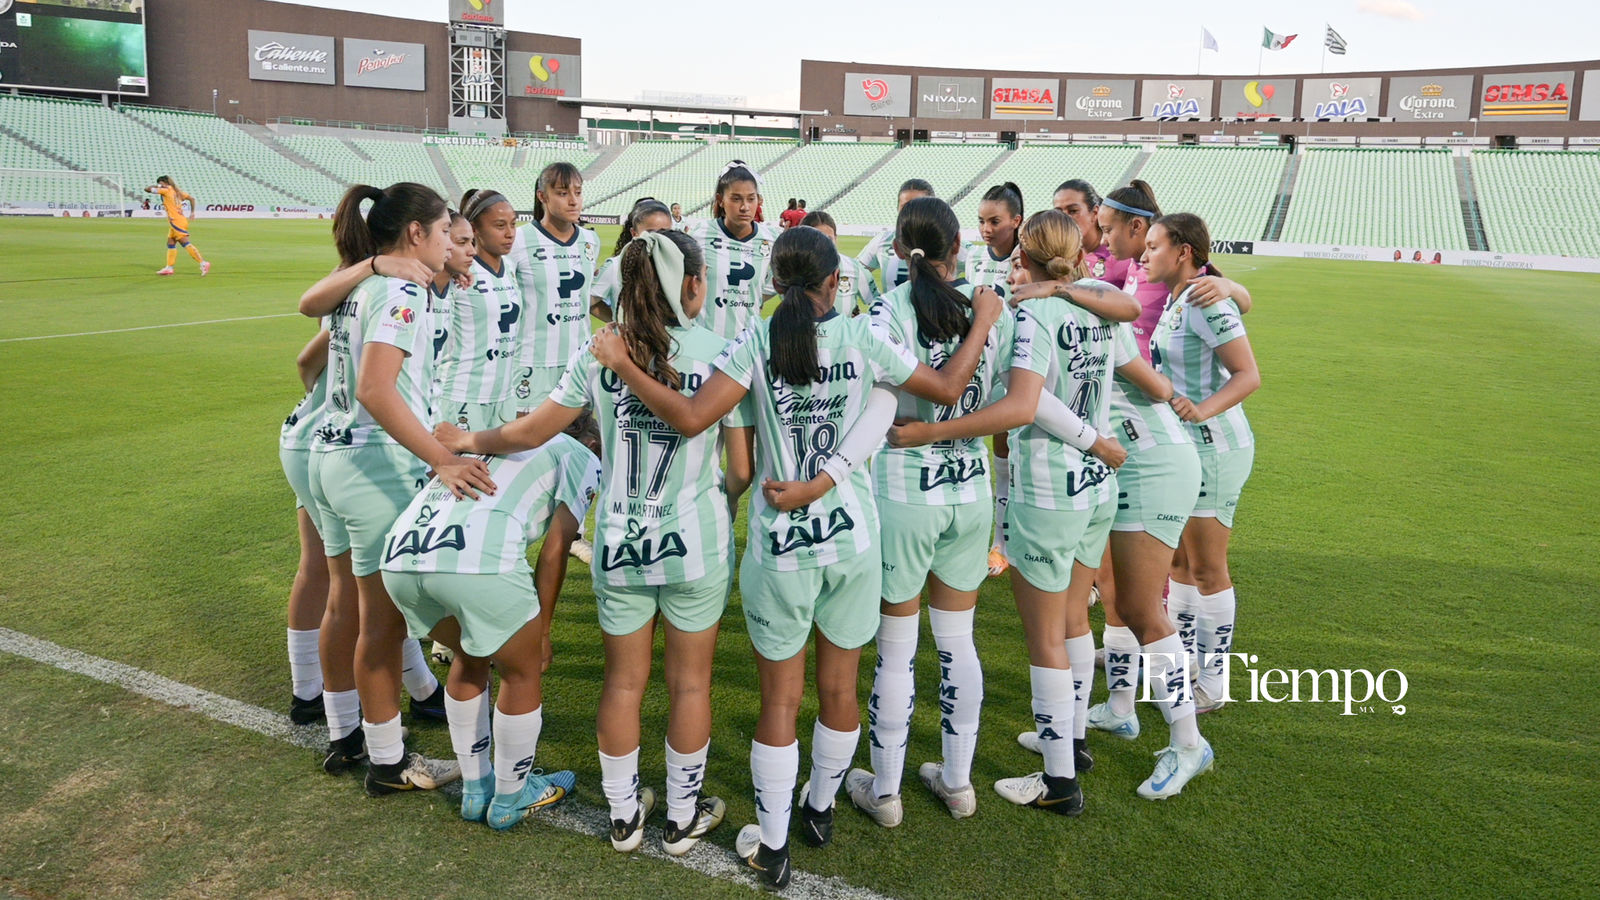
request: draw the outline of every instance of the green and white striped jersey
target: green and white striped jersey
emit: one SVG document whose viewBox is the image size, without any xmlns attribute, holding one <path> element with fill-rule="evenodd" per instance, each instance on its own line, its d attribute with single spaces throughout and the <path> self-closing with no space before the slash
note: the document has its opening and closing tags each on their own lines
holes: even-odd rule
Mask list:
<svg viewBox="0 0 1600 900">
<path fill-rule="evenodd" d="M 524 305 L 524 315 L 518 359 L 521 366 L 535 368 L 564 368 L 591 333 L 588 323 L 591 285 L 600 250 L 599 238 L 593 230 L 578 227 L 569 241 L 563 243 L 550 236 L 538 221 L 518 227 L 512 250 L 505 258 L 505 263 L 516 270 Z"/>
<path fill-rule="evenodd" d="M 329 450 L 379 443 L 396 443 L 356 400 L 357 375 L 367 342 L 394 345 L 406 353 L 395 386 L 412 414 L 424 425 L 432 424 L 430 401 L 432 374 L 431 328 L 426 310 L 425 289 L 403 279 L 368 276 L 333 312 L 330 325 L 329 382 L 326 412 L 314 449 Z"/>
<path fill-rule="evenodd" d="M 595 283 L 591 291 L 591 300 L 598 300 L 615 312 L 620 288 L 620 253 L 610 257 L 602 264 L 596 275 Z"/>
<path fill-rule="evenodd" d="M 871 273 L 852 257 L 840 256 L 839 277 L 834 309 L 842 316 L 849 317 L 856 314 L 858 309 L 870 311 L 877 302 L 880 296 L 877 284 Z"/>
<path fill-rule="evenodd" d="M 587 351 L 575 356 L 551 397 L 570 409 L 591 403 L 600 422 L 605 470 L 596 513 L 594 578 L 610 585 L 678 585 L 706 576 L 718 561 L 731 566 L 732 529 L 722 477 L 720 432 L 715 427 L 689 439 L 662 421 L 610 370 L 605 368 Z M 674 366 L 682 376 L 684 394 L 694 394 L 712 374 L 712 363 L 729 343 L 703 328 L 670 328 Z M 723 419 L 723 425 L 740 428 L 748 425 L 741 405 Z"/>
<path fill-rule="evenodd" d="M 734 339 L 759 317 L 763 300 L 774 291 L 770 266 L 772 246 L 778 235 L 778 230 L 768 223 L 756 223 L 750 236 L 742 240 L 732 237 L 718 218 L 696 221 L 685 231 L 699 243 L 705 258 L 708 296 L 703 311 L 697 319 L 697 324 L 727 339 Z"/>
<path fill-rule="evenodd" d="M 1065 300 L 1049 297 L 1024 301 L 1017 311 L 1012 366 L 1044 376 L 1043 390 L 1053 394 L 1101 434 L 1109 432 L 1113 338 L 1118 327 Z M 1067 445 L 1034 423 L 1013 431 L 1010 440 L 1010 500 L 1045 509 L 1070 510 L 1092 509 L 1111 498 L 1115 487 L 1111 469 L 1095 457 Z M 1077 284 L 1103 285 L 1092 279 L 1082 279 Z"/>
<path fill-rule="evenodd" d="M 1130 454 L 1156 445 L 1192 443 L 1186 427 L 1167 403 L 1156 403 L 1131 381 L 1113 369 L 1111 406 L 1113 426 L 1117 440 Z M 1117 325 L 1114 341 L 1113 367 L 1120 367 L 1141 357 L 1131 323 Z"/>
<path fill-rule="evenodd" d="M 558 506 L 565 505 L 581 523 L 599 487 L 600 463 L 584 445 L 562 433 L 538 448 L 502 456 L 483 456 L 498 491 L 476 499 L 459 499 L 435 477 L 397 518 L 386 539 L 381 568 L 386 571 L 408 573 L 496 574 L 530 571 L 526 556 L 528 544 L 541 538 Z"/>
<path fill-rule="evenodd" d="M 875 455 L 872 467 L 875 495 L 901 503 L 923 505 L 952 505 L 990 499 L 991 493 L 987 447 L 982 438 L 938 442 L 908 449 L 883 449 Z M 989 331 L 980 363 L 956 407 L 944 406 L 901 392 L 896 417 L 931 422 L 944 421 L 973 412 L 987 403 L 997 385 L 1003 387 L 1005 374 L 1010 369 L 1015 323 L 1008 310 Z M 871 327 L 894 343 L 909 347 L 919 361 L 937 369 L 960 347 L 961 337 L 935 345 L 920 338 L 909 282 L 885 294 L 871 311 Z M 970 300 L 975 286 L 960 281 L 956 288 Z"/>
<path fill-rule="evenodd" d="M 452 290 L 449 339 L 439 360 L 437 374 L 445 400 L 457 403 L 495 403 L 510 399 L 521 333 L 523 310 L 522 294 L 516 274 L 503 259 L 499 271 L 491 269 L 480 259 L 475 258 L 470 270 L 473 283 L 470 288 Z"/>
<path fill-rule="evenodd" d="M 460 299 L 460 290 L 452 279 L 442 291 L 435 285 L 431 285 L 426 293 L 428 305 L 432 374 L 429 396 L 430 409 L 437 414 L 442 408 L 442 383 L 439 376 L 439 366 L 450 340 L 452 308 Z"/>
<path fill-rule="evenodd" d="M 329 365 L 318 375 L 312 387 L 304 396 L 284 422 L 280 430 L 280 448 L 287 450 L 307 450 L 311 448 L 324 417 L 327 392 Z M 320 321 L 320 329 L 328 330 L 330 317 L 324 316 Z"/>
<path fill-rule="evenodd" d="M 1172 381 L 1175 393 L 1198 404 L 1216 392 L 1232 376 L 1215 353 L 1216 348 L 1246 334 L 1240 311 L 1232 299 L 1226 299 L 1203 310 L 1186 303 L 1190 289 L 1186 289 L 1163 312 L 1154 329 L 1151 340 L 1152 362 Z M 1241 403 L 1225 412 L 1200 423 L 1185 423 L 1193 441 L 1200 445 L 1211 445 L 1221 452 L 1254 445 L 1253 433 Z"/>
<path fill-rule="evenodd" d="M 905 262 L 896 255 L 893 244 L 896 236 L 893 228 L 875 235 L 860 252 L 855 260 L 870 271 L 881 273 L 881 291 L 885 293 L 906 283 L 909 277 Z M 962 276 L 965 264 L 965 254 L 958 254 L 956 276 Z"/>
<path fill-rule="evenodd" d="M 991 286 L 1003 300 L 1009 296 L 1009 277 L 1011 265 L 1009 256 L 997 260 L 987 242 L 977 241 L 968 244 L 962 256 L 962 268 L 965 278 L 975 286 Z"/>
<path fill-rule="evenodd" d="M 795 386 L 771 372 L 771 320 L 755 321 L 715 362 L 715 366 L 749 389 L 744 401 L 757 430 L 756 485 L 765 480 L 807 480 L 816 475 L 839 442 L 864 412 L 870 388 L 879 381 L 900 385 L 914 373 L 918 361 L 909 349 L 872 331 L 868 317 L 844 318 L 832 312 L 816 322 L 819 381 Z M 751 491 L 747 549 L 766 569 L 792 571 L 829 565 L 865 552 L 878 538 L 878 516 L 867 474 L 859 469 L 809 507 L 782 514 L 768 505 L 760 490 Z"/>
</svg>

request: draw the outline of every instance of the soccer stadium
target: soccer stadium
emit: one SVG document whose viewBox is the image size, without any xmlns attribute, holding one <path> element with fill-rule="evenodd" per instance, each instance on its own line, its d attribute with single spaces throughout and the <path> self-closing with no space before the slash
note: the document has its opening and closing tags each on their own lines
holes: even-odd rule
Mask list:
<svg viewBox="0 0 1600 900">
<path fill-rule="evenodd" d="M 1315 41 L 1324 61 L 1296 74 L 1201 74 L 1146 54 L 1113 72 L 841 61 L 827 45 L 797 52 L 789 106 L 683 93 L 640 67 L 631 97 L 595 90 L 603 31 L 580 37 L 513 29 L 505 0 L 441 0 L 428 20 L 269 0 L 0 0 L 0 369 L 9 390 L 0 591 L 0 896 L 745 896 L 763 888 L 800 898 L 1027 896 L 1591 896 L 1600 877 L 1587 846 L 1600 705 L 1576 675 L 1600 665 L 1595 395 L 1600 389 L 1600 59 L 1555 58 L 1535 43 L 1512 64 L 1340 71 L 1348 42 L 1332 25 L 1261 37 L 1261 57 Z"/>
</svg>

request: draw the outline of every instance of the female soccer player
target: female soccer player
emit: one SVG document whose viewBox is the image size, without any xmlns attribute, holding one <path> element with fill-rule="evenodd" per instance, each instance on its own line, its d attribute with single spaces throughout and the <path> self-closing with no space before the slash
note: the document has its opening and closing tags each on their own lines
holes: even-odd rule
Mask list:
<svg viewBox="0 0 1600 900">
<path fill-rule="evenodd" d="M 835 310 L 842 316 L 852 316 L 870 311 L 877 302 L 880 296 L 875 279 L 856 259 L 840 254 L 839 282 Z M 818 229 L 837 246 L 837 226 L 831 215 L 823 210 L 808 212 L 800 224 Z"/>
<path fill-rule="evenodd" d="M 423 290 L 408 282 L 374 276 L 365 280 L 332 312 L 327 415 L 314 448 L 312 495 L 319 506 L 326 552 L 356 578 L 361 630 L 355 646 L 355 684 L 361 700 L 366 751 L 370 760 L 365 789 L 374 796 L 452 781 L 459 773 L 455 766 L 434 763 L 417 754 L 405 755 L 396 697 L 401 680 L 404 622 L 383 587 L 378 565 L 387 529 L 425 481 L 424 473 L 431 466 L 443 482 L 458 491 L 493 490 L 484 462 L 454 457 L 429 434 L 430 333 L 421 304 Z M 348 190 L 335 214 L 335 241 L 343 260 L 367 258 L 382 250 L 415 259 L 433 273 L 442 268 L 449 249 L 449 214 L 442 198 L 424 186 L 402 182 L 385 190 L 363 185 Z M 329 755 L 342 754 L 343 768 L 360 757 L 360 739 L 352 731 Z M 372 205 L 364 217 L 360 206 L 370 199 Z"/>
<path fill-rule="evenodd" d="M 443 392 L 438 418 L 468 430 L 490 428 L 514 420 L 518 403 L 512 391 L 524 319 L 524 303 L 518 279 L 506 264 L 517 234 L 515 212 L 506 197 L 494 190 L 475 190 L 463 197 L 462 213 L 475 237 L 475 254 L 466 270 L 470 287 L 457 291 L 450 317 L 451 338 L 439 361 L 437 376 Z"/>
<path fill-rule="evenodd" d="M 996 791 L 1010 801 L 1073 816 L 1082 812 L 1084 800 L 1076 779 L 1074 727 L 1075 688 L 1069 639 L 1090 640 L 1086 603 L 1095 567 L 1099 564 L 1115 504 L 1115 467 L 1124 456 L 1116 442 L 1100 437 L 1092 454 L 1073 451 L 1056 435 L 1034 423 L 1041 390 L 1052 393 L 1102 436 L 1109 432 L 1109 372 L 1114 325 L 1074 305 L 1043 297 L 1023 301 L 1018 312 L 1006 397 L 980 411 L 934 423 L 909 423 L 890 432 L 892 446 L 917 446 L 934 441 L 978 437 L 1017 427 L 1010 470 L 1016 492 L 1006 510 L 1006 539 L 1012 564 L 1012 584 L 1028 643 L 1035 724 L 1045 757 L 1044 772 L 996 782 Z M 1029 218 L 1019 235 L 1024 265 L 1033 281 L 1084 277 L 1081 236 L 1069 217 L 1051 209 Z M 1092 645 L 1080 667 L 1092 672 Z"/>
<path fill-rule="evenodd" d="M 1017 244 L 1016 236 L 1023 220 L 1023 204 L 1020 189 L 1011 181 L 986 190 L 979 204 L 979 230 L 981 241 L 970 244 L 964 256 L 965 277 L 974 284 L 993 286 L 1002 297 L 1006 296 L 1011 260 Z M 994 539 L 988 554 L 987 567 L 989 576 L 997 576 L 1005 571 L 1009 564 L 1002 545 L 1001 536 L 1009 490 L 1009 479 L 1000 476 L 995 483 L 993 504 Z M 1009 451 L 1006 434 L 993 435 L 993 451 L 996 470 L 1005 470 Z"/>
<path fill-rule="evenodd" d="M 519 416 L 539 406 L 549 395 L 571 359 L 588 337 L 589 298 L 600 246 L 597 233 L 578 224 L 583 207 L 583 178 L 575 165 L 559 161 L 545 167 L 538 178 L 533 221 L 518 229 L 513 247 L 506 258 L 515 270 L 525 306 L 518 362 L 520 369 L 514 378 L 513 390 Z"/>
<path fill-rule="evenodd" d="M 770 886 L 782 888 L 789 880 L 788 824 L 800 758 L 795 723 L 805 679 L 805 642 L 815 627 L 820 714 L 814 730 L 811 779 L 802 791 L 802 840 L 819 847 L 831 840 L 834 797 L 853 756 L 859 731 L 856 683 L 860 649 L 876 632 L 881 575 L 877 513 L 865 473 L 857 472 L 805 509 L 781 515 L 760 493 L 752 494 L 748 545 L 739 576 L 747 625 L 756 652 L 763 704 L 750 755 L 760 823 L 741 830 L 736 849 Z M 992 291 L 975 292 L 976 315 L 959 350 L 940 372 L 918 363 L 909 351 L 876 335 L 865 318 L 842 318 L 834 311 L 839 253 L 818 230 L 802 226 L 783 232 L 773 247 L 774 276 L 784 296 L 771 320 L 755 322 L 714 364 L 718 371 L 691 397 L 661 384 L 634 363 L 616 333 L 601 331 L 592 350 L 658 416 L 685 435 L 698 435 L 746 398 L 757 421 L 757 463 L 765 479 L 811 478 L 865 408 L 869 388 L 878 381 L 898 383 L 911 392 L 946 405 L 956 404 L 977 367 L 983 344 L 1003 305 Z"/>
<path fill-rule="evenodd" d="M 1083 236 L 1086 253 L 1086 261 L 1091 277 L 1119 286 L 1125 283 L 1129 258 L 1118 259 L 1114 256 L 1099 226 L 1098 211 L 1103 201 L 1098 191 L 1084 179 L 1071 179 L 1059 185 L 1052 197 L 1053 207 L 1073 218 Z"/>
<path fill-rule="evenodd" d="M 665 205 L 654 198 L 647 197 L 636 200 L 630 212 L 624 217 L 618 239 L 612 253 L 597 272 L 590 305 L 590 315 L 604 323 L 612 323 L 620 285 L 619 263 L 622 252 L 634 237 L 645 232 L 673 230 L 673 220 Z"/>
<path fill-rule="evenodd" d="M 666 747 L 667 822 L 662 849 L 680 856 L 724 819 L 724 801 L 701 794 L 710 741 L 712 664 L 718 626 L 728 598 L 732 567 L 732 510 L 751 480 L 751 431 L 740 409 L 724 417 L 721 431 L 685 437 L 661 420 L 589 352 L 576 356 L 552 397 L 527 417 L 496 431 L 452 435 L 441 429 L 447 445 L 482 452 L 508 452 L 538 445 L 592 403 L 600 419 L 605 462 L 595 525 L 600 565 L 593 567 L 593 584 L 605 643 L 606 671 L 597 724 L 602 786 L 610 807 L 613 847 L 626 853 L 638 848 L 656 799 L 652 789 L 639 786 L 640 708 L 649 679 L 657 620 L 665 631 L 664 667 L 670 699 Z M 692 324 L 705 302 L 704 260 L 695 241 L 681 232 L 646 231 L 623 248 L 617 328 L 633 364 L 670 389 L 692 392 L 713 374 L 712 364 L 728 342 Z M 726 487 L 719 466 L 724 440 L 730 456 Z"/>
<path fill-rule="evenodd" d="M 198 205 L 193 196 L 180 189 L 169 175 L 158 176 L 156 185 L 145 187 L 145 193 L 157 193 L 161 198 L 169 223 L 166 264 L 157 274 L 162 276 L 173 275 L 177 252 L 177 247 L 181 245 L 200 266 L 202 277 L 209 273 L 210 263 L 203 258 L 197 248 L 190 243 L 189 222 Z M 183 205 L 186 200 L 189 205 L 189 214 L 185 215 Z"/>
<path fill-rule="evenodd" d="M 1151 347 L 1159 369 L 1173 381 L 1172 409 L 1187 425 L 1201 462 L 1202 492 L 1184 529 L 1170 587 L 1171 595 L 1193 611 L 1196 650 L 1201 667 L 1195 690 L 1196 710 L 1203 712 L 1220 708 L 1227 699 L 1226 656 L 1232 645 L 1236 603 L 1226 555 L 1237 502 L 1253 465 L 1254 437 L 1241 402 L 1260 386 L 1260 375 L 1245 331 L 1239 307 L 1230 299 L 1204 311 L 1188 301 L 1192 282 L 1209 264 L 1210 237 L 1204 222 L 1192 214 L 1181 213 L 1158 218 L 1147 235 L 1145 257 L 1152 279 L 1168 287 L 1172 300 L 1156 325 Z"/>
<path fill-rule="evenodd" d="M 760 202 L 759 181 L 751 169 L 740 160 L 733 160 L 724 169 L 715 183 L 710 218 L 695 221 L 685 231 L 700 244 L 707 266 L 708 296 L 700 324 L 725 339 L 733 339 L 743 332 L 752 319 L 759 318 L 763 300 L 772 294 L 770 266 L 773 243 L 780 232 L 773 226 L 757 222 L 755 216 Z"/>
<path fill-rule="evenodd" d="M 893 249 L 895 237 L 894 229 L 887 229 L 877 235 L 865 245 L 856 258 L 868 271 L 880 273 L 882 291 L 886 292 L 905 283 L 908 277 L 904 263 Z M 913 198 L 924 196 L 935 196 L 934 188 L 927 180 L 912 177 L 902 184 L 897 195 L 897 211 Z"/>
<path fill-rule="evenodd" d="M 280 462 L 296 498 L 300 556 L 288 603 L 287 646 L 291 677 L 290 719 L 297 724 L 308 724 L 324 717 L 324 681 L 319 653 L 320 630 L 330 590 L 330 577 L 309 482 L 310 448 L 324 411 L 329 332 L 323 327 L 298 355 L 296 363 L 307 394 L 284 421 L 280 431 Z"/>
<path fill-rule="evenodd" d="M 466 499 L 436 476 L 395 520 L 384 545 L 382 580 L 414 636 L 430 636 L 454 650 L 447 682 L 446 704 L 451 739 L 463 780 L 461 815 L 465 821 L 483 821 L 496 830 L 508 829 L 537 810 L 559 803 L 576 785 L 572 771 L 545 773 L 533 767 L 542 725 L 542 670 L 544 657 L 538 570 L 530 575 L 526 557 L 528 545 L 563 523 L 569 531 L 585 514 L 599 484 L 600 466 L 592 451 L 570 436 L 560 435 L 538 449 L 486 458 L 488 474 L 498 487 L 492 495 Z M 489 683 L 490 662 L 499 673 L 501 686 L 491 727 Z"/>
</svg>

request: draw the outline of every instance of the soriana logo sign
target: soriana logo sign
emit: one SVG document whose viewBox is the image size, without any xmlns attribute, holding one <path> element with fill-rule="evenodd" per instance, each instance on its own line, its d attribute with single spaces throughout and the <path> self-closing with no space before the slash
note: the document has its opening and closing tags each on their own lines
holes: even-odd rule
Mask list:
<svg viewBox="0 0 1600 900">
<path fill-rule="evenodd" d="M 450 21 L 489 26 L 503 26 L 505 23 L 503 7 L 506 0 L 450 0 L 449 7 Z"/>
<path fill-rule="evenodd" d="M 907 75 L 868 73 L 846 73 L 843 110 L 845 115 L 909 117 L 911 109 L 911 77 Z"/>
<path fill-rule="evenodd" d="M 1060 81 L 1051 79 L 1015 78 L 994 78 L 991 83 L 990 108 L 992 118 L 1042 117 L 1055 117 L 1057 108 L 1057 99 L 1060 94 Z"/>
<path fill-rule="evenodd" d="M 1567 120 L 1570 116 L 1570 101 L 1574 72 L 1491 74 L 1484 75 L 1481 115 L 1486 118 L 1521 120 Z"/>
</svg>

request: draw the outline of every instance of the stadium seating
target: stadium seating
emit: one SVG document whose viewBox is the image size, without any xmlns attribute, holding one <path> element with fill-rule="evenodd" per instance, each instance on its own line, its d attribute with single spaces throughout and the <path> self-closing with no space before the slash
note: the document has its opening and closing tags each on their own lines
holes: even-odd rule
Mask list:
<svg viewBox="0 0 1600 900">
<path fill-rule="evenodd" d="M 1285 242 L 1448 250 L 1468 250 L 1452 156 L 1449 150 L 1310 149 L 1303 154 L 1282 236 Z"/>
<path fill-rule="evenodd" d="M 59 163 L 30 147 L 0 133 L 0 170 L 13 169 L 25 171 L 0 171 L 0 206 L 47 207 L 53 204 L 73 208 L 111 208 L 119 206 L 122 201 L 113 189 L 97 184 L 86 178 L 67 179 L 51 177 L 35 170 L 60 170 Z"/>
<path fill-rule="evenodd" d="M 419 135 L 398 135 L 394 138 L 356 137 L 336 137 L 323 134 L 278 134 L 276 140 L 325 169 L 347 184 L 365 184 L 384 186 L 400 181 L 415 181 L 445 193 L 445 186 Z"/>
<path fill-rule="evenodd" d="M 685 140 L 681 141 L 638 141 L 630 144 L 600 173 L 584 183 L 588 211 L 597 214 L 619 214 L 625 211 L 636 195 L 631 192 L 628 197 L 614 197 L 633 184 L 693 152 L 706 147 L 702 141 Z"/>
<path fill-rule="evenodd" d="M 1213 240 L 1262 240 L 1289 156 L 1287 147 L 1184 147 L 1160 147 L 1136 176 L 1150 184 L 1163 213 L 1193 212 L 1205 219 Z"/>
<path fill-rule="evenodd" d="M 332 181 L 321 173 L 307 169 L 221 118 L 206 114 L 129 106 L 121 111 L 203 152 L 271 184 L 308 203 L 327 206 L 342 193 L 343 186 Z"/>
<path fill-rule="evenodd" d="M 441 145 L 439 149 L 456 180 L 464 190 L 475 188 L 492 188 L 503 193 L 517 210 L 531 210 L 534 204 L 537 179 L 544 166 L 557 161 L 572 162 L 581 172 L 600 155 L 590 151 L 544 149 L 536 146 L 523 148 L 475 145 Z M 525 151 L 522 165 L 518 167 L 513 163 L 520 149 Z"/>
<path fill-rule="evenodd" d="M 1593 224 L 1594 212 L 1600 208 L 1600 154 L 1523 151 L 1475 151 L 1469 159 L 1490 250 L 1503 253 L 1576 256 L 1600 258 L 1600 233 Z"/>
<path fill-rule="evenodd" d="M 698 208 L 709 203 L 717 177 L 730 160 L 738 158 L 744 161 L 759 174 L 763 174 L 771 162 L 796 148 L 796 142 L 755 141 L 712 144 L 706 150 L 684 159 L 681 163 L 614 198 L 601 208 L 593 208 L 595 213 L 618 214 L 625 212 L 638 197 L 652 196 L 668 204 L 676 202 L 681 204 L 686 215 L 693 215 Z M 772 220 L 788 196 L 797 196 L 781 185 L 763 177 L 766 219 Z"/>
<path fill-rule="evenodd" d="M 1025 214 L 1052 207 L 1055 189 L 1066 180 L 1084 179 L 1102 193 L 1119 186 L 1121 178 L 1139 155 L 1139 147 L 1126 145 L 1032 145 L 1019 148 L 989 180 L 995 184 L 1011 180 L 1022 190 Z M 979 201 L 990 184 L 979 185 L 953 207 L 963 227 L 971 227 L 977 219 Z"/>
<path fill-rule="evenodd" d="M 940 196 L 953 197 L 1008 149 L 1000 144 L 962 144 L 958 145 L 915 145 L 902 149 L 884 162 L 881 168 L 850 188 L 827 209 L 840 224 L 892 226 L 896 215 L 898 189 L 905 180 L 915 177 L 929 180 Z"/>
<path fill-rule="evenodd" d="M 767 217 L 774 220 L 789 196 L 808 200 L 808 210 L 819 210 L 827 200 L 840 192 L 895 149 L 893 144 L 885 143 L 814 143 L 802 147 L 763 172 L 764 188 L 769 204 L 780 201 L 779 207 Z"/>
</svg>

